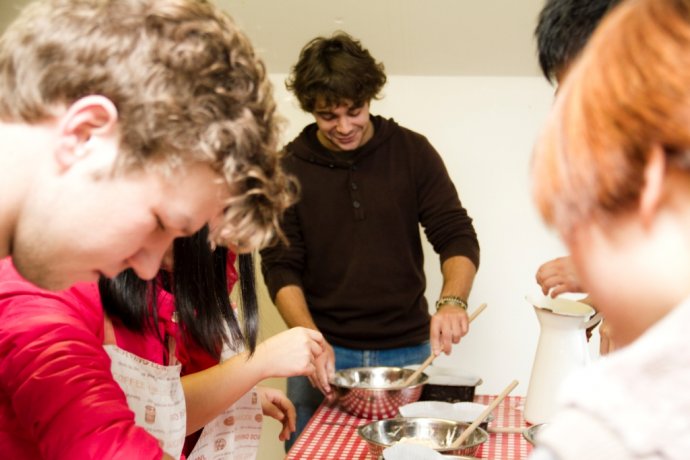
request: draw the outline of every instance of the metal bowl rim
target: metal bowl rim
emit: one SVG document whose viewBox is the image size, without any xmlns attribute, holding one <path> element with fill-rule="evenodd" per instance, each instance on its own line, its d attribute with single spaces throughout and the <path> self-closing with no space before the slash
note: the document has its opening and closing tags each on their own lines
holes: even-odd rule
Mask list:
<svg viewBox="0 0 690 460">
<path fill-rule="evenodd" d="M 418 378 L 418 382 L 412 385 L 404 386 L 394 386 L 382 387 L 368 386 L 364 387 L 344 385 L 338 383 L 334 381 L 329 382 L 331 386 L 338 388 L 352 390 L 400 390 L 414 388 L 428 384 L 429 377 L 426 373 L 422 372 Z M 341 374 L 345 372 L 354 372 L 362 370 L 381 369 L 389 369 L 399 371 L 407 371 L 411 370 L 403 367 L 387 366 L 372 366 L 370 367 L 362 367 L 342 369 L 335 372 L 335 375 Z"/>
</svg>

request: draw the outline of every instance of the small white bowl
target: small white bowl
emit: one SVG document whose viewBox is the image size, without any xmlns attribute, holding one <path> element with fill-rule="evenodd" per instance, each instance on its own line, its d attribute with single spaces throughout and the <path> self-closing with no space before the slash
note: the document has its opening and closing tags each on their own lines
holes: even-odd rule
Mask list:
<svg viewBox="0 0 690 460">
<path fill-rule="evenodd" d="M 451 403 L 440 401 L 418 401 L 401 406 L 398 410 L 403 417 L 427 417 L 438 418 L 462 422 L 471 423 L 489 406 L 472 402 L 465 402 Z M 489 414 L 481 424 L 482 428 L 486 429 L 487 425 L 493 418 L 493 414 Z"/>
</svg>

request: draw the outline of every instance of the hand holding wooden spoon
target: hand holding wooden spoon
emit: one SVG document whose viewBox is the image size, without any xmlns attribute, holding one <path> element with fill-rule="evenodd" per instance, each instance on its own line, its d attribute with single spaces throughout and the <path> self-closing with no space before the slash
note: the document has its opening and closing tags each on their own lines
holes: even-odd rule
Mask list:
<svg viewBox="0 0 690 460">
<path fill-rule="evenodd" d="M 432 352 L 430 355 L 418 369 L 405 380 L 402 386 L 408 386 L 415 382 L 419 376 L 433 361 L 437 356 Z M 469 315 L 469 324 L 487 307 L 487 303 L 483 303 Z"/>
</svg>

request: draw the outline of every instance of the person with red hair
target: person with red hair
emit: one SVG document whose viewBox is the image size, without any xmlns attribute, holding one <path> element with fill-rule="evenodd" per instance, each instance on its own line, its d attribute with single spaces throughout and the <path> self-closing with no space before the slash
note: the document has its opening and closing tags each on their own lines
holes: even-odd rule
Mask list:
<svg viewBox="0 0 690 460">
<path fill-rule="evenodd" d="M 571 253 L 574 267 L 595 303 L 615 332 L 617 351 L 570 378 L 565 385 L 560 410 L 537 437 L 538 446 L 533 459 L 685 459 L 690 448 L 690 397 L 686 391 L 690 376 L 690 355 L 682 351 L 690 346 L 687 330 L 690 318 L 690 118 L 690 0 L 627 0 L 606 16 L 561 87 L 555 105 L 533 154 L 534 198 L 546 223 L 556 228 Z"/>
</svg>

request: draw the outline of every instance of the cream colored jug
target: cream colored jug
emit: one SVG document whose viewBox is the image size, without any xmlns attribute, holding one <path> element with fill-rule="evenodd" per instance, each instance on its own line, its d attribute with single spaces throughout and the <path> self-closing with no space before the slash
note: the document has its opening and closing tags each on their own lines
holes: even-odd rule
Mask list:
<svg viewBox="0 0 690 460">
<path fill-rule="evenodd" d="M 527 422 L 534 424 L 544 423 L 549 421 L 556 408 L 556 398 L 562 382 L 571 372 L 589 364 L 590 357 L 586 339 L 586 330 L 600 319 L 592 307 L 583 303 L 564 298 L 538 297 L 527 296 L 526 300 L 533 305 L 540 325 L 540 334 L 533 364 L 524 410 L 524 417 Z"/>
</svg>

